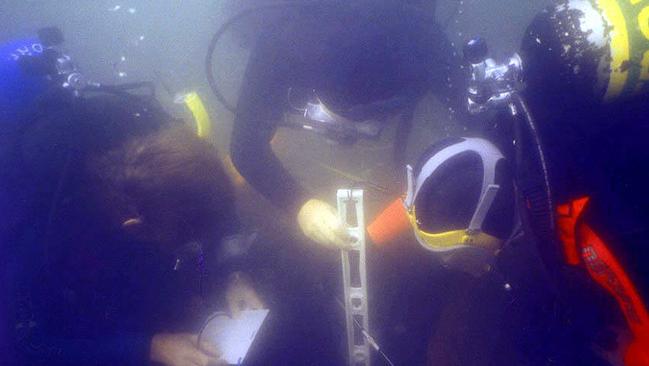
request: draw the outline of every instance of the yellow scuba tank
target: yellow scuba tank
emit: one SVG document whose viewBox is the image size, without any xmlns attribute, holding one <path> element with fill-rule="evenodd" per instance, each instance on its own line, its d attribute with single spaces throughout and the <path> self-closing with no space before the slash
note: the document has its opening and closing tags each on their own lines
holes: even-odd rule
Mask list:
<svg viewBox="0 0 649 366">
<path fill-rule="evenodd" d="M 537 16 L 527 30 L 524 36 L 521 52 L 527 68 L 526 77 L 532 93 L 555 93 L 556 98 L 580 99 L 579 103 L 610 102 L 626 99 L 632 96 L 646 94 L 649 90 L 649 2 L 641 0 L 561 0 Z"/>
</svg>

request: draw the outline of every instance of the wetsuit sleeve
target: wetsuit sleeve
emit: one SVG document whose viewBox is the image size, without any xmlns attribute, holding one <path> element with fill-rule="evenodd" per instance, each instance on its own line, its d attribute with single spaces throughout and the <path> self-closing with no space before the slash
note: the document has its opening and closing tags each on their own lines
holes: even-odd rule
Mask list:
<svg viewBox="0 0 649 366">
<path fill-rule="evenodd" d="M 269 36 L 260 40 L 249 61 L 245 75 L 235 117 L 231 142 L 231 156 L 234 164 L 249 184 L 275 205 L 292 213 L 297 211 L 301 204 L 306 198 L 305 192 L 282 164 L 274 153 L 270 143 L 282 118 L 287 102 L 288 83 L 291 73 L 287 54 Z"/>
<path fill-rule="evenodd" d="M 56 365 L 73 365 L 108 364 L 121 365 L 143 365 L 148 364 L 151 339 L 151 336 L 131 334 L 122 334 L 111 338 L 93 339 L 66 339 L 47 337 L 47 336 L 31 338 L 22 342 L 18 347 L 20 361 L 30 364 L 41 364 L 45 363 Z"/>
</svg>

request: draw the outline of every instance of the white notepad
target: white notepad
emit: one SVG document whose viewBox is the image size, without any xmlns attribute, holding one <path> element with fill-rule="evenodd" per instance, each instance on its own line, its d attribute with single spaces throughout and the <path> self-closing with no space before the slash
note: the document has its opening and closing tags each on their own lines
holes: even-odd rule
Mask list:
<svg viewBox="0 0 649 366">
<path fill-rule="evenodd" d="M 221 358 L 231 365 L 237 365 L 242 363 L 269 311 L 265 309 L 259 310 L 243 310 L 238 317 L 234 319 L 224 314 L 215 316 L 208 324 L 205 329 L 203 335 L 203 339 L 213 342 L 222 354 Z"/>
</svg>

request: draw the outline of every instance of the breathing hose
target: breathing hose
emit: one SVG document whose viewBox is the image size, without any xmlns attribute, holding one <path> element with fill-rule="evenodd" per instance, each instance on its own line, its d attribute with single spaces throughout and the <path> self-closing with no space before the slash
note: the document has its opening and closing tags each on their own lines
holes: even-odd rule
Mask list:
<svg viewBox="0 0 649 366">
<path fill-rule="evenodd" d="M 546 196 L 546 201 L 548 218 L 548 229 L 552 232 L 554 232 L 555 221 L 554 214 L 554 206 L 552 192 L 550 183 L 549 172 L 547 164 L 546 156 L 535 121 L 524 99 L 516 93 L 514 97 L 515 98 L 522 111 L 529 130 L 534 142 L 540 165 L 543 178 L 544 192 Z"/>
<path fill-rule="evenodd" d="M 214 56 L 214 52 L 218 43 L 222 36 L 232 25 L 245 18 L 263 10 L 308 6 L 316 4 L 312 1 L 306 2 L 289 1 L 287 2 L 280 2 L 252 7 L 241 11 L 230 18 L 222 25 L 219 27 L 210 40 L 205 61 L 205 68 L 207 80 L 210 88 L 219 102 L 228 110 L 233 113 L 236 113 L 236 108 L 225 99 L 219 88 L 214 75 L 212 67 Z"/>
</svg>

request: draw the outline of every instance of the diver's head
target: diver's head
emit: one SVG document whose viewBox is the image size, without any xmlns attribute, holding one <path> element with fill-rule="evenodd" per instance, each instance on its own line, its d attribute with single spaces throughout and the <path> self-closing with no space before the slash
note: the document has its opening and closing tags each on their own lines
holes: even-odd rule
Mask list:
<svg viewBox="0 0 649 366">
<path fill-rule="evenodd" d="M 425 248 L 438 254 L 446 266 L 463 270 L 474 275 L 479 275 L 491 269 L 495 256 L 512 233 L 514 218 L 514 206 L 513 181 L 507 169 L 503 155 L 493 144 L 486 140 L 478 138 L 450 138 L 433 145 L 424 154 L 415 168 L 408 168 L 408 193 L 404 203 L 418 242 Z"/>
<path fill-rule="evenodd" d="M 149 136 L 138 137 L 92 161 L 92 165 L 98 188 L 98 202 L 108 211 L 110 219 L 120 230 L 138 240 L 158 245 L 165 250 L 172 251 L 189 242 L 219 241 L 221 234 L 227 230 L 226 223 L 230 222 L 235 210 L 233 192 L 229 179 L 224 171 L 214 146 L 196 136 L 190 129 L 183 126 L 176 126 L 163 129 Z"/>
<path fill-rule="evenodd" d="M 297 88 L 312 87 L 316 90 L 289 90 L 290 105 L 303 112 L 310 125 L 304 127 L 332 135 L 332 140 L 347 143 L 363 138 L 376 138 L 386 123 L 414 106 L 422 95 L 431 87 L 431 59 L 434 55 L 435 40 L 431 38 L 431 24 L 412 9 L 400 1 L 389 0 L 380 2 L 360 1 L 347 2 L 330 14 L 314 14 L 312 19 L 299 26 L 300 36 L 294 41 L 289 49 L 296 53 L 294 57 L 305 70 L 296 70 L 296 73 L 306 73 L 306 86 L 302 81 L 294 83 Z M 303 94 L 309 100 L 299 100 Z"/>
</svg>

